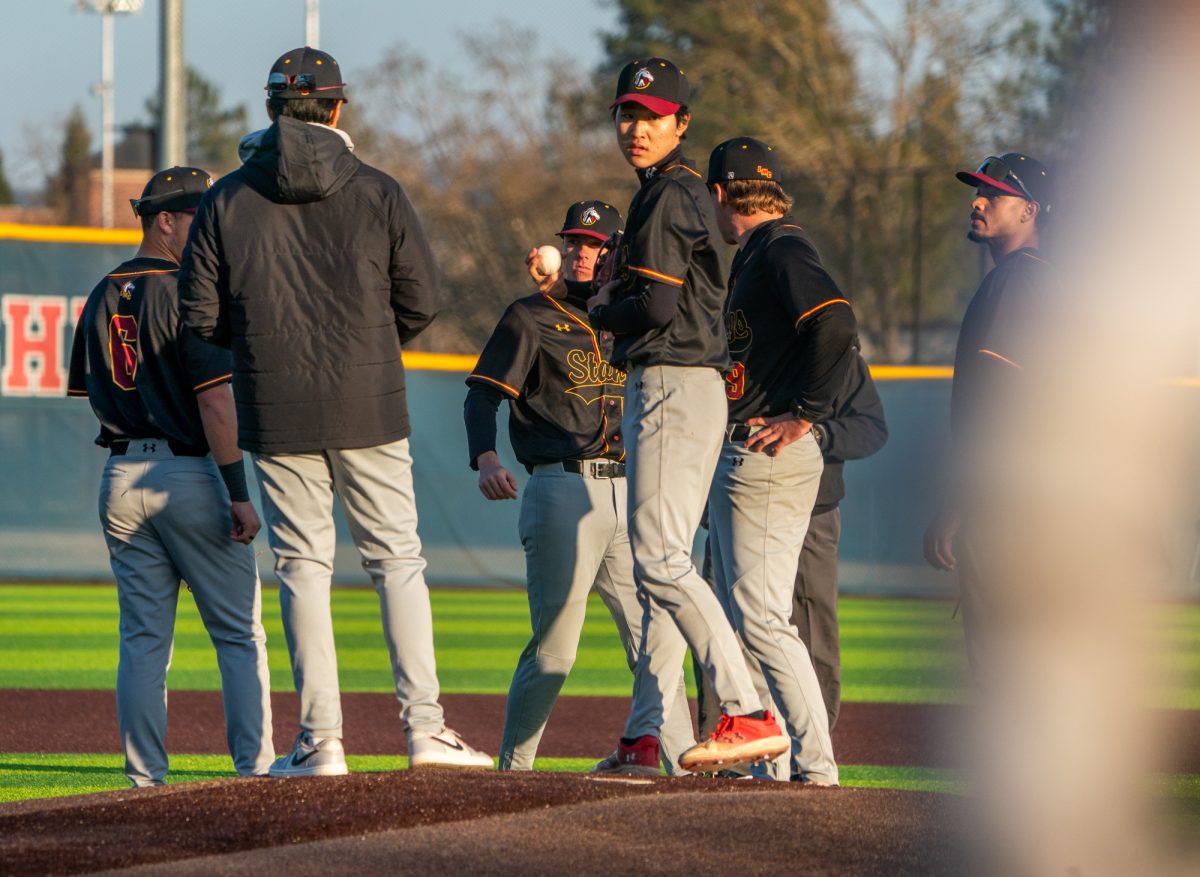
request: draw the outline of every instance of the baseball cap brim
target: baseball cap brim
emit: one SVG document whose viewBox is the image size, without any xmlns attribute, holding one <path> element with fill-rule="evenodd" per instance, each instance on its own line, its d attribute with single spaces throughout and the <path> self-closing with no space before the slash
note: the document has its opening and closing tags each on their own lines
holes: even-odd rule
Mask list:
<svg viewBox="0 0 1200 877">
<path fill-rule="evenodd" d="M 660 116 L 674 115 L 683 105 L 647 94 L 627 93 L 620 96 L 610 104 L 610 110 L 625 102 L 633 102 L 644 106 Z"/>
<path fill-rule="evenodd" d="M 956 178 L 963 183 L 976 187 L 988 187 L 993 188 L 1013 196 L 1028 200 L 1025 194 L 1001 181 L 980 173 L 961 171 L 956 173 Z"/>
<path fill-rule="evenodd" d="M 573 228 L 569 229 L 565 229 L 557 233 L 557 236 L 564 237 L 570 235 L 582 235 L 592 237 L 602 242 L 607 241 L 608 237 L 599 232 L 592 229 L 584 228 Z"/>
</svg>

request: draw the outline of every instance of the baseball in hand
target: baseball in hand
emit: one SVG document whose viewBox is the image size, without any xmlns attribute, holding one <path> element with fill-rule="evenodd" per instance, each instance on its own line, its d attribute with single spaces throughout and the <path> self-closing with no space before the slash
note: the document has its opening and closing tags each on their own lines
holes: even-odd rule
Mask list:
<svg viewBox="0 0 1200 877">
<path fill-rule="evenodd" d="M 540 258 L 540 273 L 544 276 L 548 277 L 560 269 L 562 260 L 560 251 L 555 247 L 550 245 L 546 245 L 538 248 L 537 252 Z"/>
</svg>

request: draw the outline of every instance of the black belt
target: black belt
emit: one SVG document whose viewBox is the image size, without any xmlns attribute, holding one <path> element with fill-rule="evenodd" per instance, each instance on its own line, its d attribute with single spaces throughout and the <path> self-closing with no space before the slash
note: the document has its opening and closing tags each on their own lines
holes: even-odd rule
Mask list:
<svg viewBox="0 0 1200 877">
<path fill-rule="evenodd" d="M 743 423 L 736 422 L 728 424 L 725 432 L 726 440 L 730 442 L 740 442 L 744 443 L 751 435 L 751 427 Z"/>
<path fill-rule="evenodd" d="M 155 443 L 164 442 L 162 438 L 156 437 L 152 438 L 116 440 L 110 443 L 109 447 L 111 456 L 122 456 L 127 454 L 131 445 L 143 444 L 142 451 L 149 451 Z M 204 457 L 208 455 L 208 450 L 203 450 L 166 439 L 166 444 L 175 456 Z"/>
<path fill-rule="evenodd" d="M 625 463 L 606 460 L 593 460 L 589 461 L 575 460 L 564 460 L 561 464 L 565 471 L 580 474 L 589 474 L 594 478 L 625 478 Z"/>
</svg>

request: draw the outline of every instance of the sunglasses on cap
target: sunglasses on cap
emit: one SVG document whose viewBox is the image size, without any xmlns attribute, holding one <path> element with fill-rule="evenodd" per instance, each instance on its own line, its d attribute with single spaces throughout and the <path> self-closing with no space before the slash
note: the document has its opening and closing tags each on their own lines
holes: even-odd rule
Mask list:
<svg viewBox="0 0 1200 877">
<path fill-rule="evenodd" d="M 1022 196 L 1031 201 L 1036 201 L 1019 177 L 1003 159 L 995 156 L 988 156 L 976 171 L 977 174 L 988 178 L 1002 184 L 1006 187 L 1017 190 Z"/>
<path fill-rule="evenodd" d="M 273 72 L 269 74 L 268 83 L 265 88 L 268 92 L 285 90 L 310 91 L 332 90 L 344 87 L 342 83 L 321 87 L 317 87 L 315 74 L 310 73 L 288 74 L 280 72 Z"/>
</svg>

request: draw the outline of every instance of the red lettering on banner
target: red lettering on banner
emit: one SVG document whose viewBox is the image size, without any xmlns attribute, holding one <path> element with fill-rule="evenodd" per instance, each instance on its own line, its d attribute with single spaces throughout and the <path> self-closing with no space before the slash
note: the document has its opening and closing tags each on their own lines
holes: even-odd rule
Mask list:
<svg viewBox="0 0 1200 877">
<path fill-rule="evenodd" d="M 63 296 L 36 296 L 9 294 L 0 298 L 5 337 L 3 365 L 0 369 L 0 392 L 7 396 L 64 396 L 66 383 L 64 349 L 64 322 L 67 316 L 67 298 Z"/>
</svg>

